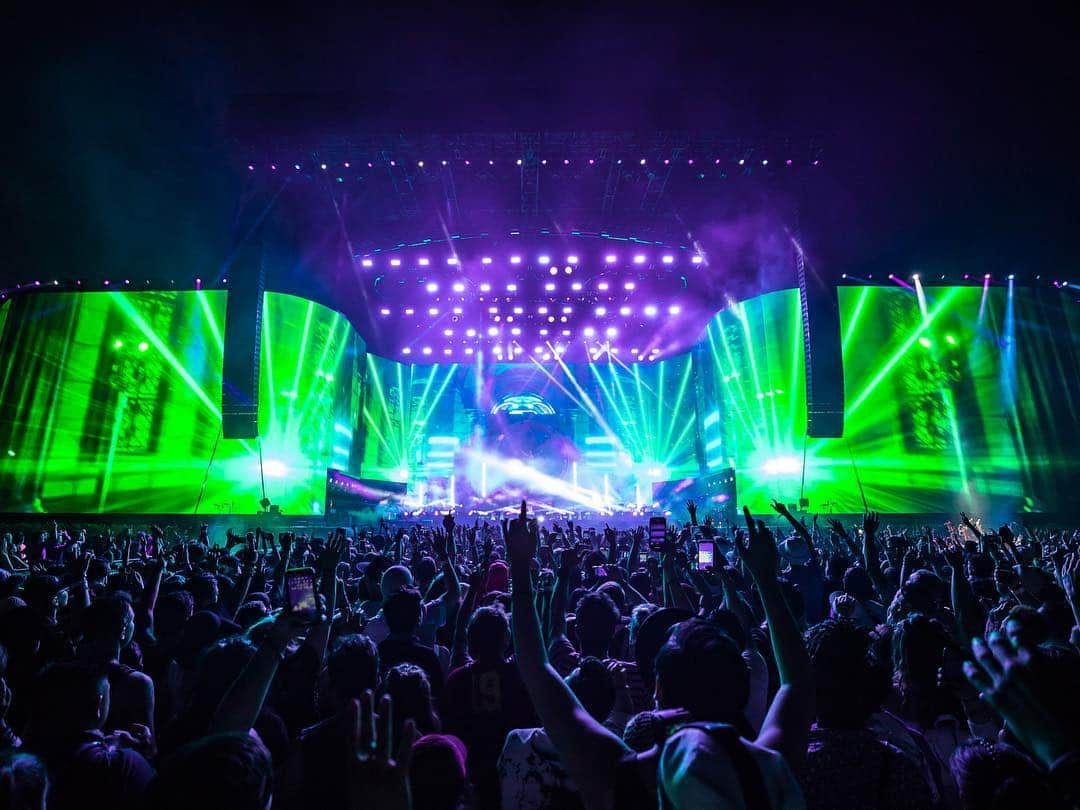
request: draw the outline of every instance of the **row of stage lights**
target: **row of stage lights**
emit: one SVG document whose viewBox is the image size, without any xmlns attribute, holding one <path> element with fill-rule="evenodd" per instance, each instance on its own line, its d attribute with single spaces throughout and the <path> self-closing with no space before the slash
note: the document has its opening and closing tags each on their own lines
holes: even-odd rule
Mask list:
<svg viewBox="0 0 1080 810">
<path fill-rule="evenodd" d="M 73 282 L 63 282 L 54 279 L 51 283 L 38 280 L 31 282 L 16 284 L 15 291 L 55 288 L 62 286 L 66 288 L 71 284 L 78 290 L 84 286 L 82 279 L 78 279 Z M 103 286 L 110 289 L 133 286 L 131 279 L 124 278 L 122 281 L 118 280 L 114 283 L 110 278 L 99 282 Z M 202 289 L 203 283 L 201 277 L 196 277 L 193 282 L 196 290 Z M 9 291 L 0 291 L 0 300 L 7 299 Z M 154 283 L 149 279 L 145 279 L 145 287 L 151 287 Z M 227 285 L 229 279 L 226 277 L 221 279 L 220 284 Z M 176 286 L 175 279 L 169 279 L 169 286 Z"/>
<path fill-rule="evenodd" d="M 637 159 L 638 166 L 659 165 L 669 166 L 683 164 L 688 166 L 703 165 L 735 165 L 742 167 L 759 163 L 754 159 L 744 158 L 730 159 L 716 158 L 697 161 L 693 158 L 681 159 L 666 159 L 650 161 L 646 158 Z M 565 158 L 561 161 L 562 166 L 567 167 L 579 162 L 592 166 L 608 162 L 594 158 L 578 161 Z M 264 165 L 272 172 L 277 172 L 283 165 L 278 163 L 258 164 L 251 162 L 246 165 L 249 172 L 254 172 Z M 316 163 L 320 170 L 329 171 L 338 167 L 349 169 L 353 168 L 352 161 L 344 161 L 340 164 Z M 443 159 L 436 163 L 444 168 L 459 163 L 465 166 L 472 166 L 473 162 L 469 159 L 451 161 Z M 437 164 L 418 159 L 414 164 L 404 161 L 400 162 L 402 166 L 415 165 L 420 170 Z M 396 168 L 400 164 L 396 159 L 378 160 L 380 165 Z M 560 166 L 560 161 L 553 161 L 543 158 L 536 162 L 544 167 L 550 163 Z M 356 165 L 375 169 L 376 161 L 361 161 Z M 489 158 L 485 164 L 491 167 L 498 165 L 510 165 Z M 306 164 L 300 162 L 292 164 L 294 171 L 302 171 Z M 795 161 L 789 158 L 781 162 L 784 166 L 790 168 L 795 165 Z M 523 158 L 517 158 L 512 164 L 520 168 L 525 162 Z M 760 159 L 760 164 L 763 168 L 771 165 L 769 159 Z M 821 160 L 815 159 L 806 163 L 811 166 L 818 166 Z M 613 162 L 617 165 L 624 165 L 624 159 L 618 158 Z M 477 165 L 483 165 L 485 161 L 480 161 Z"/>
<path fill-rule="evenodd" d="M 510 314 L 503 315 L 498 306 L 488 306 L 487 313 L 496 323 L 505 318 L 506 323 L 513 323 L 515 316 L 526 315 L 524 306 L 513 306 Z M 649 318 L 657 318 L 660 314 L 660 307 L 654 304 L 647 304 L 641 308 L 641 314 Z M 539 305 L 536 310 L 536 314 L 547 317 L 550 323 L 556 322 L 556 315 L 551 313 L 552 308 L 547 305 Z M 622 305 L 617 309 L 619 316 L 626 317 L 634 315 L 634 308 L 628 305 Z M 562 316 L 561 321 L 566 323 L 567 317 L 575 311 L 572 305 L 565 305 L 561 307 Z M 608 307 L 602 305 L 594 307 L 594 314 L 598 317 L 604 317 L 610 314 Z M 667 306 L 667 313 L 673 317 L 682 313 L 682 307 L 677 304 Z M 416 315 L 416 307 L 405 307 L 401 309 L 401 314 L 407 317 Z M 427 308 L 428 315 L 435 317 L 445 313 L 437 306 Z M 393 313 L 392 308 L 383 306 L 378 313 L 383 317 L 390 317 Z M 454 315 L 464 315 L 464 307 L 456 306 L 448 310 Z"/>
<path fill-rule="evenodd" d="M 552 263 L 552 257 L 547 254 L 540 254 L 537 258 L 537 267 L 548 267 L 549 275 L 558 275 L 559 269 L 557 265 Z M 575 267 L 581 262 L 577 255 L 568 255 L 563 270 L 564 274 L 572 274 Z M 643 266 L 648 265 L 648 255 L 639 253 L 632 256 L 632 265 Z M 662 265 L 671 266 L 676 265 L 676 257 L 672 254 L 662 254 L 660 261 Z M 375 268 L 376 260 L 371 257 L 365 257 L 360 260 L 361 267 L 368 269 Z M 523 264 L 524 259 L 519 253 L 509 256 L 508 264 L 518 266 Z M 619 258 L 616 254 L 607 254 L 604 258 L 605 266 L 617 265 Z M 459 266 L 463 263 L 458 256 L 448 256 L 444 262 L 449 266 Z M 398 268 L 404 264 L 400 257 L 393 257 L 388 260 L 389 267 Z M 419 257 L 415 264 L 420 267 L 430 267 L 431 261 L 430 257 Z M 692 265 L 700 265 L 704 263 L 704 256 L 695 254 L 690 260 Z M 494 262 L 492 257 L 485 256 L 480 259 L 480 266 L 491 266 Z"/>
<path fill-rule="evenodd" d="M 994 280 L 993 274 L 985 273 L 981 277 L 977 274 L 965 273 L 955 279 L 946 274 L 932 276 L 914 273 L 908 277 L 912 282 L 935 281 L 975 281 L 990 282 Z M 870 273 L 864 276 L 845 273 L 840 277 L 844 280 L 862 283 L 874 280 L 874 274 Z M 1079 287 L 1071 281 L 1053 279 L 1049 283 L 1056 288 Z M 884 277 L 886 281 L 903 283 L 903 278 L 899 275 L 891 273 Z M 1011 281 L 1016 280 L 1016 274 L 1009 273 L 1004 280 Z M 1037 282 L 1042 282 L 1042 274 L 1037 274 L 1032 278 Z"/>
<path fill-rule="evenodd" d="M 553 356 L 560 357 L 567 351 L 567 347 L 560 343 L 556 344 L 547 343 L 534 346 L 532 353 L 537 359 L 551 360 Z M 504 350 L 501 344 L 497 344 L 491 348 L 492 355 L 501 360 L 506 353 L 508 359 L 529 354 L 521 344 L 514 341 Z M 592 360 L 598 360 L 605 354 L 612 356 L 620 354 L 621 349 L 607 342 L 590 347 L 589 353 Z M 647 351 L 632 347 L 629 351 L 634 357 L 632 362 L 658 359 L 662 352 L 657 346 Z M 406 356 L 417 354 L 427 357 L 435 355 L 436 351 L 433 347 L 425 345 L 416 352 L 410 347 L 403 347 L 401 353 Z M 471 346 L 465 346 L 462 352 L 467 356 L 474 356 L 480 351 Z M 442 356 L 451 357 L 455 354 L 453 347 L 445 347 L 442 351 Z M 569 331 L 564 331 L 564 335 L 568 335 Z"/>
</svg>

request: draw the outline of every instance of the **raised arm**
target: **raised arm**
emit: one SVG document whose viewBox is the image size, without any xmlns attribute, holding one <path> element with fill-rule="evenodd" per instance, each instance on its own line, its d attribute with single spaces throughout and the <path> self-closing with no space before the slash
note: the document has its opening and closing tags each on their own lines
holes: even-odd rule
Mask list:
<svg viewBox="0 0 1080 810">
<path fill-rule="evenodd" d="M 808 546 L 813 558 L 815 550 L 813 536 L 807 527 L 790 512 L 786 505 L 775 499 L 771 503 L 772 508 L 781 516 L 785 518 L 797 534 L 804 539 Z"/>
<path fill-rule="evenodd" d="M 510 522 L 506 537 L 512 580 L 513 636 L 517 665 L 534 706 L 551 741 L 559 753 L 561 761 L 579 790 L 586 810 L 610 810 L 613 806 L 613 788 L 617 763 L 629 750 L 617 737 L 592 718 L 548 662 L 533 600 L 530 564 L 538 544 L 538 532 L 535 524 L 527 522 L 526 505 L 523 500 L 519 519 Z"/>
<path fill-rule="evenodd" d="M 814 691 L 811 662 L 798 626 L 788 607 L 776 576 L 778 553 L 773 535 L 762 521 L 754 521 L 748 509 L 743 507 L 749 535 L 745 543 L 736 537 L 740 554 L 756 584 L 764 609 L 781 685 L 770 706 L 756 742 L 783 754 L 793 769 L 797 772 L 806 754 L 810 726 L 814 716 Z"/>
<path fill-rule="evenodd" d="M 888 605 L 895 595 L 896 589 L 889 582 L 882 571 L 877 551 L 876 536 L 880 523 L 880 518 L 877 512 L 867 512 L 864 516 L 864 530 L 862 550 L 862 557 L 866 571 L 884 604 Z"/>
</svg>

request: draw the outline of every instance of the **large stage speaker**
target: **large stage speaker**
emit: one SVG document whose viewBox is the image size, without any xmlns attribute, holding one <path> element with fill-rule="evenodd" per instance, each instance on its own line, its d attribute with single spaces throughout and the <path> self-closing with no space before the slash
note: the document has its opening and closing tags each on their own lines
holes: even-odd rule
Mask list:
<svg viewBox="0 0 1080 810">
<path fill-rule="evenodd" d="M 261 240 L 255 238 L 242 246 L 230 267 L 225 320 L 222 390 L 222 434 L 224 438 L 250 439 L 258 437 L 259 395 L 259 372 L 264 281 Z"/>
<path fill-rule="evenodd" d="M 796 257 L 804 334 L 805 377 L 807 410 L 807 436 L 817 438 L 838 438 L 843 436 L 845 399 L 837 287 L 808 272 L 801 252 L 797 251 Z"/>
</svg>

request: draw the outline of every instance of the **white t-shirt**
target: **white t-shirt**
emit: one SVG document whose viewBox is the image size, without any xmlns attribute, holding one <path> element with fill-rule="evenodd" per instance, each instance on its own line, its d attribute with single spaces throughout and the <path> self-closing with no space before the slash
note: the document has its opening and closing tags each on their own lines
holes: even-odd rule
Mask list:
<svg viewBox="0 0 1080 810">
<path fill-rule="evenodd" d="M 691 727 L 682 729 L 670 737 L 660 757 L 658 784 L 674 810 L 704 810 L 712 807 L 718 810 L 742 810 L 746 807 L 737 773 L 722 743 L 704 730 Z M 786 810 L 804 810 L 805 802 L 791 769 L 780 754 L 744 739 L 740 741 L 759 768 L 767 790 L 771 807 Z"/>
<path fill-rule="evenodd" d="M 562 765 L 557 751 L 542 728 L 525 728 L 509 731 L 497 766 L 500 783 L 501 807 L 522 810 L 555 810 L 567 806 L 569 797 L 578 792 Z"/>
</svg>

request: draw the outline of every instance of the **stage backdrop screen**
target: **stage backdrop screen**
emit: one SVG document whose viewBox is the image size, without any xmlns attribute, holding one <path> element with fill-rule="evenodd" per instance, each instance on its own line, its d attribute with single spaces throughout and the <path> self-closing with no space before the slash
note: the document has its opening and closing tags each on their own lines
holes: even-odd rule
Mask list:
<svg viewBox="0 0 1080 810">
<path fill-rule="evenodd" d="M 898 287 L 842 287 L 839 292 L 846 397 L 845 434 L 843 439 L 805 439 L 806 404 L 798 292 L 776 292 L 737 304 L 717 315 L 705 334 L 721 413 L 725 453 L 736 465 L 739 500 L 757 511 L 767 511 L 772 497 L 793 504 L 806 497 L 812 512 L 858 512 L 866 505 L 885 512 L 956 512 L 962 509 L 989 515 L 1065 508 L 1076 471 L 1067 448 L 1075 447 L 1080 404 L 1075 398 L 1080 341 L 1074 309 L 1055 291 L 973 286 L 906 289 Z"/>
<path fill-rule="evenodd" d="M 254 514 L 264 493 L 287 514 L 308 514 L 322 510 L 327 466 L 349 471 L 360 406 L 360 376 L 356 371 L 363 358 L 363 343 L 342 315 L 308 301 L 281 294 L 266 293 L 260 366 L 260 440 L 221 439 L 221 379 L 226 293 L 221 291 L 39 294 L 14 301 L 3 328 L 0 361 L 0 491 L 7 511 L 192 513 L 199 502 L 199 512 Z"/>
</svg>

